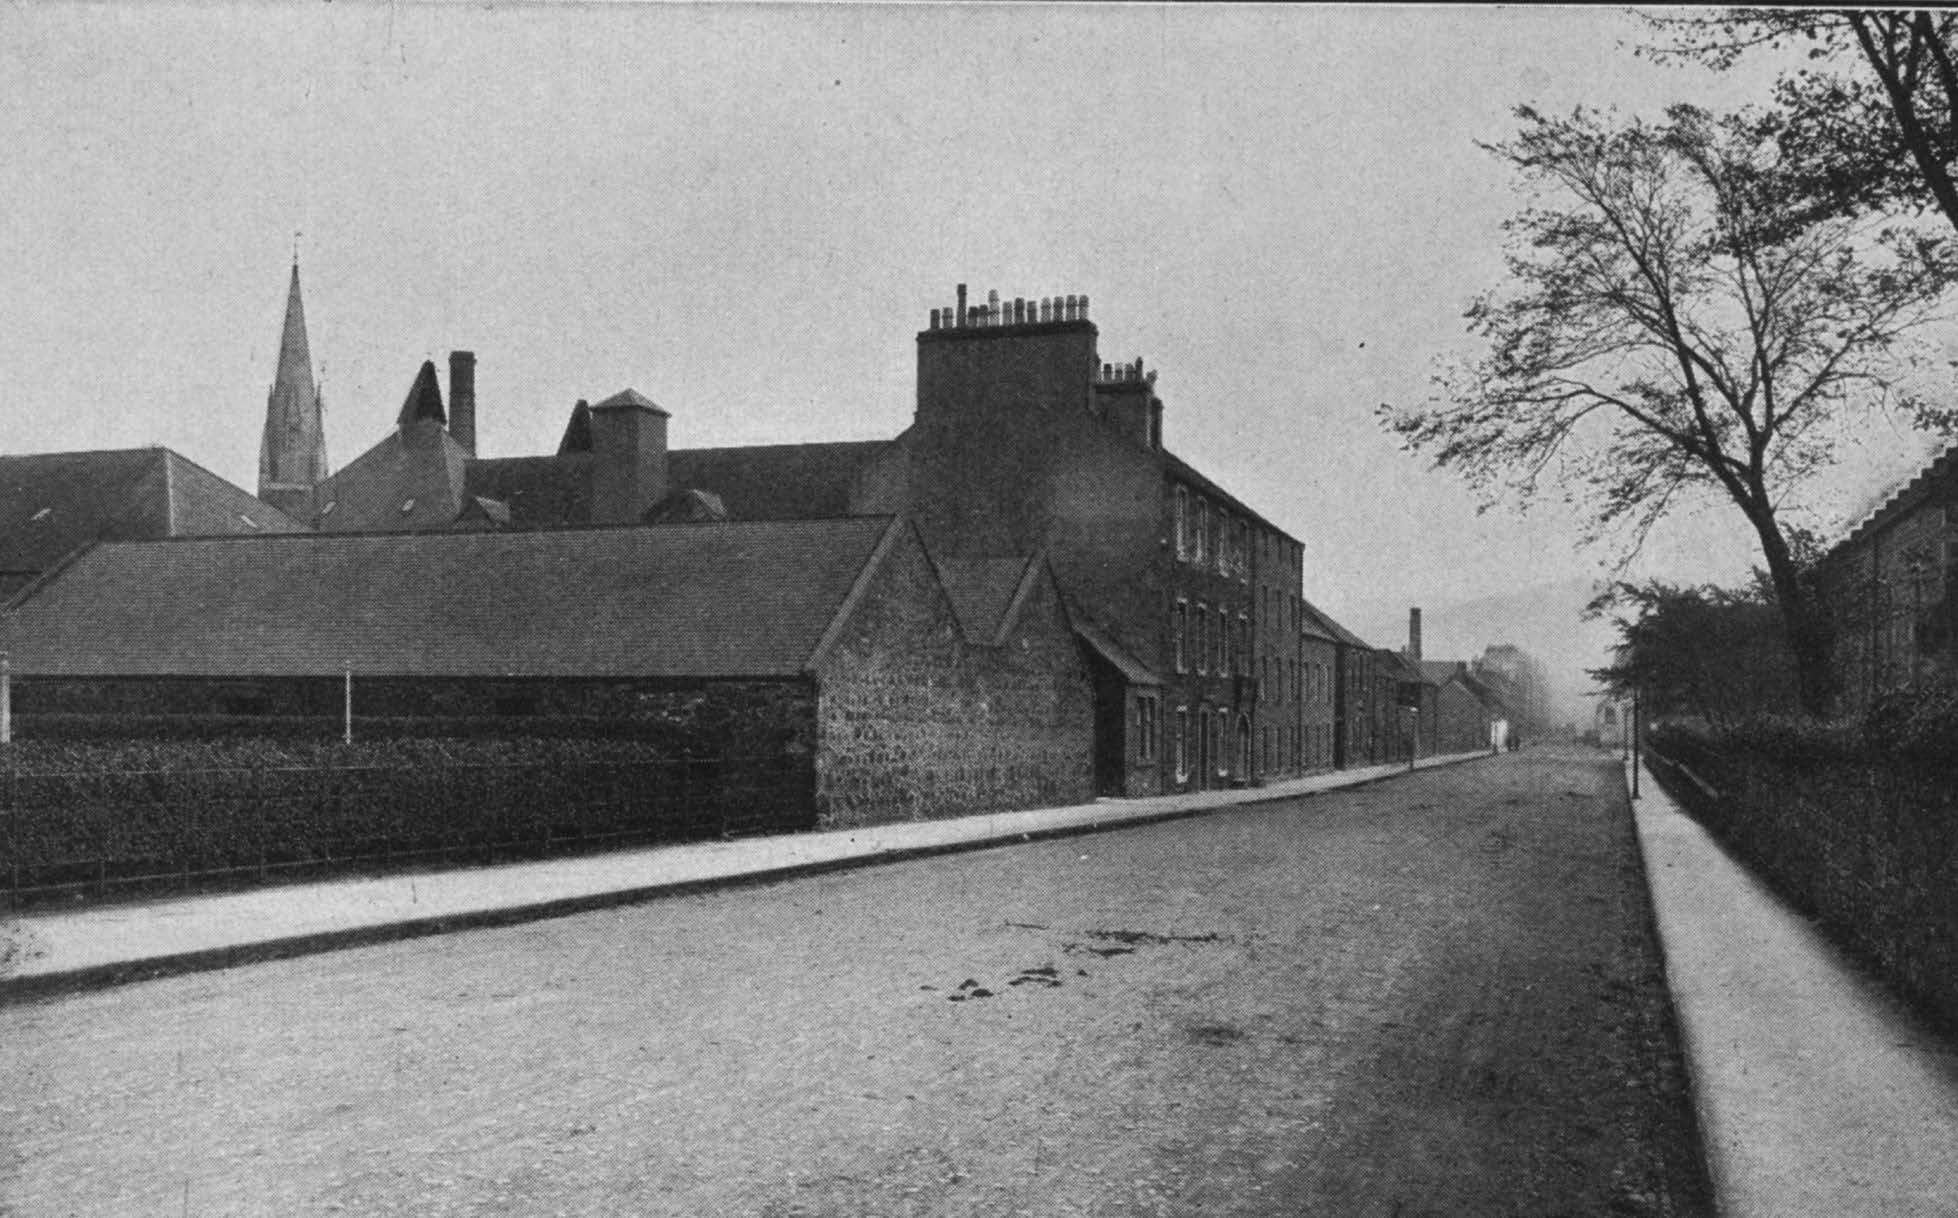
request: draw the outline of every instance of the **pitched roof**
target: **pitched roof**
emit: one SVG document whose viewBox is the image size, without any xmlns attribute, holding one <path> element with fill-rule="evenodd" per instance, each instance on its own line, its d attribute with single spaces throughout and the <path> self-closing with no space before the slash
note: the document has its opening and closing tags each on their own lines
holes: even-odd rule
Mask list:
<svg viewBox="0 0 1958 1218">
<path fill-rule="evenodd" d="M 1466 662 L 1450 660 L 1424 660 L 1419 662 L 1423 677 L 1431 683 L 1441 685 L 1458 676 L 1466 675 Z"/>
<path fill-rule="evenodd" d="M 939 576 L 967 638 L 975 642 L 990 643 L 999 637 L 1007 614 L 1034 560 L 1026 556 L 999 559 L 947 558 L 937 561 Z"/>
<path fill-rule="evenodd" d="M 302 525 L 240 488 L 164 447 L 8 456 L 0 457 L 0 582 L 17 586 L 79 547 L 100 538 L 152 538 L 181 535 L 298 531 Z"/>
<path fill-rule="evenodd" d="M 522 527 L 589 524 L 590 520 L 589 469 L 593 459 L 589 451 L 570 451 L 551 456 L 481 459 L 467 461 L 464 475 L 467 495 L 495 499 L 508 505 L 513 524 Z"/>
<path fill-rule="evenodd" d="M 453 524 L 471 496 L 505 500 L 498 492 L 464 485 L 468 453 L 439 422 L 424 420 L 399 427 L 317 487 L 314 497 L 319 509 L 314 523 L 324 532 L 364 532 L 446 528 Z"/>
<path fill-rule="evenodd" d="M 588 408 L 592 411 L 625 408 L 636 408 L 648 410 L 669 417 L 670 413 L 645 396 L 629 387 Z"/>
<path fill-rule="evenodd" d="M 1165 449 L 1160 452 L 1165 465 L 1173 474 L 1189 482 L 1208 498 L 1228 504 L 1234 513 L 1245 516 L 1288 539 L 1297 541 L 1289 532 L 1272 523 L 1269 519 L 1254 510 L 1182 459 Z"/>
<path fill-rule="evenodd" d="M 57 675 L 183 676 L 334 675 L 349 663 L 356 675 L 713 677 L 799 675 L 895 524 L 885 516 L 841 520 L 409 534 L 319 534 L 98 545 L 12 603 L 7 640 L 17 672 Z"/>
<path fill-rule="evenodd" d="M 1366 650 L 1372 650 L 1372 646 L 1343 626 L 1322 609 L 1302 597 L 1301 604 L 1307 617 L 1317 622 L 1324 632 L 1341 644 Z"/>
<path fill-rule="evenodd" d="M 674 490 L 695 489 L 709 491 L 720 498 L 733 518 L 740 520 L 777 520 L 822 518 L 848 514 L 854 481 L 867 460 L 888 446 L 887 441 L 844 442 L 672 450 L 669 454 L 669 484 Z"/>
<path fill-rule="evenodd" d="M 730 519 L 748 521 L 835 518 L 850 514 L 853 483 L 861 468 L 887 441 L 669 450 L 668 483 L 674 499 L 693 491 L 712 496 Z M 556 455 L 471 460 L 466 468 L 467 493 L 508 502 L 515 522 L 528 526 L 589 523 L 589 410 L 575 413 Z"/>
<path fill-rule="evenodd" d="M 1122 646 L 1110 635 L 1085 615 L 1070 612 L 1070 621 L 1075 635 L 1095 653 L 1112 666 L 1128 682 L 1136 685 L 1159 686 L 1163 684 L 1162 678 L 1147 665 Z"/>
</svg>

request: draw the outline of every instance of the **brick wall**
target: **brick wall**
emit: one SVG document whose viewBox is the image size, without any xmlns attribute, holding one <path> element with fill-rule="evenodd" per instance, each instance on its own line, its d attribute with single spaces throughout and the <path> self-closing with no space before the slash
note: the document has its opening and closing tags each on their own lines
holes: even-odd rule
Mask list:
<svg viewBox="0 0 1958 1218">
<path fill-rule="evenodd" d="M 985 811 L 1081 803 L 1093 798 L 1093 708 L 1090 675 L 1065 621 L 1052 580 L 1041 578 L 1013 636 L 1001 647 L 967 642 L 914 534 L 907 530 L 887 557 L 818 672 L 818 804 L 822 825 L 832 827 L 947 817 Z"/>
</svg>

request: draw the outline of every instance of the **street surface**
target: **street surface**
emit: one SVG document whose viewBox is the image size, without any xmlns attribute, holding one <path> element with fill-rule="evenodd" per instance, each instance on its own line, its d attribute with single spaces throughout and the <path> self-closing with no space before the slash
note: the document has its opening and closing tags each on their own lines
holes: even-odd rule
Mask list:
<svg viewBox="0 0 1958 1218">
<path fill-rule="evenodd" d="M 751 1214 L 755 1215 L 1052 1214 L 1709 1214 L 1617 758 L 1594 751 L 1533 749 L 1361 788 L 1156 825 L 658 901 L 642 906 L 162 980 L 0 1010 L 0 1214 Z"/>
</svg>

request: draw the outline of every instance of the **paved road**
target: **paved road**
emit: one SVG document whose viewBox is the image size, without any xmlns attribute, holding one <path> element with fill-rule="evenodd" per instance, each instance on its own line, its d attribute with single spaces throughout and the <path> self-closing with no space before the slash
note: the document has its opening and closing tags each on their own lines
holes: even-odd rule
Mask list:
<svg viewBox="0 0 1958 1218">
<path fill-rule="evenodd" d="M 1707 1212 L 1627 809 L 1612 758 L 1531 751 L 1351 791 L 1141 828 L 656 902 L 640 907 L 159 981 L 0 1011 L 0 1213 L 39 1214 L 1662 1214 Z"/>
</svg>

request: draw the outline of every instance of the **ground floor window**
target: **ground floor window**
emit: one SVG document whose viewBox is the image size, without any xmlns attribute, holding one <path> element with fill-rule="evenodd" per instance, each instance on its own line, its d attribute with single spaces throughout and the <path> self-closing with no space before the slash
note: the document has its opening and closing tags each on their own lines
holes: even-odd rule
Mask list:
<svg viewBox="0 0 1958 1218">
<path fill-rule="evenodd" d="M 1136 738 L 1132 753 L 1140 763 L 1153 763 L 1157 758 L 1158 702 L 1154 696 L 1142 696 L 1137 699 L 1135 718 Z"/>
<path fill-rule="evenodd" d="M 1179 783 L 1187 779 L 1188 773 L 1189 741 L 1189 716 L 1186 708 L 1178 707 L 1175 712 L 1173 744 L 1175 777 Z"/>
<path fill-rule="evenodd" d="M 1218 777 L 1228 777 L 1227 755 L 1224 748 L 1225 713 L 1210 715 L 1210 758 L 1213 771 Z"/>
</svg>

